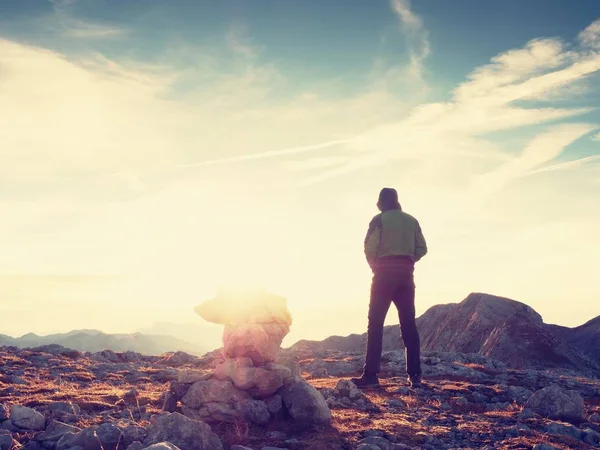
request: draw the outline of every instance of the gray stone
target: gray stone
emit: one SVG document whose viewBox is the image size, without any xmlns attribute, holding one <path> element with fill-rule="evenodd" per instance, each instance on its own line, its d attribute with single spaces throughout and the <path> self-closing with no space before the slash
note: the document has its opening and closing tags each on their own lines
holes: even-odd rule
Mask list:
<svg viewBox="0 0 600 450">
<path fill-rule="evenodd" d="M 192 408 L 200 408 L 208 403 L 238 403 L 248 398 L 249 395 L 235 387 L 231 381 L 227 380 L 218 380 L 212 379 L 197 382 L 193 384 L 182 399 L 183 404 Z"/>
<path fill-rule="evenodd" d="M 144 449 L 144 445 L 139 441 L 134 441 L 125 449 L 128 450 L 142 450 Z"/>
<path fill-rule="evenodd" d="M 267 398 L 264 401 L 270 414 L 274 417 L 278 417 L 282 413 L 283 407 L 283 402 L 282 397 L 278 394 Z"/>
<path fill-rule="evenodd" d="M 71 433 L 75 434 L 82 430 L 77 427 L 53 420 L 48 425 L 44 432 L 36 436 L 35 440 L 42 442 L 50 441 L 54 441 L 58 442 L 66 433 Z"/>
<path fill-rule="evenodd" d="M 555 422 L 552 422 L 546 427 L 546 431 L 552 434 L 564 436 L 569 436 L 579 440 L 582 432 L 572 425 Z"/>
<path fill-rule="evenodd" d="M 10 411 L 10 419 L 12 424 L 18 428 L 30 430 L 43 430 L 45 427 L 45 417 L 40 413 L 31 408 L 19 405 L 13 405 Z"/>
<path fill-rule="evenodd" d="M 161 442 L 159 443 L 153 444 L 147 447 L 145 447 L 145 450 L 180 450 L 179 447 L 175 446 L 175 445 L 168 442 Z"/>
<path fill-rule="evenodd" d="M 584 419 L 584 403 L 580 394 L 574 391 L 565 391 L 556 385 L 552 385 L 536 392 L 530 396 L 525 405 L 526 408 L 530 409 L 544 417 L 552 419 L 579 421 Z"/>
<path fill-rule="evenodd" d="M 281 440 L 285 440 L 287 437 L 286 433 L 282 431 L 271 431 L 266 434 L 266 437 L 269 439 Z"/>
<path fill-rule="evenodd" d="M 362 393 L 352 381 L 348 380 L 339 380 L 336 385 L 334 392 L 335 397 L 345 397 L 352 400 L 360 398 L 362 395 Z"/>
<path fill-rule="evenodd" d="M 216 367 L 214 377 L 219 380 L 231 380 L 236 387 L 242 390 L 247 391 L 254 397 L 263 398 L 274 394 L 277 390 L 283 386 L 283 376 L 281 370 L 270 370 L 260 367 L 252 367 L 252 361 L 248 358 L 236 358 L 234 359 L 227 359 Z"/>
<path fill-rule="evenodd" d="M 278 357 L 275 361 L 276 366 L 277 365 L 286 367 L 290 370 L 291 376 L 290 378 L 301 377 L 301 372 L 299 364 L 291 358 L 283 357 Z"/>
<path fill-rule="evenodd" d="M 177 408 L 178 402 L 177 398 L 174 393 L 170 391 L 166 391 L 164 395 L 163 405 L 162 407 L 162 411 L 169 412 L 175 412 Z"/>
<path fill-rule="evenodd" d="M 369 436 L 359 441 L 358 444 L 359 446 L 364 444 L 368 445 L 372 445 L 381 450 L 394 450 L 395 444 L 380 436 Z"/>
<path fill-rule="evenodd" d="M 76 404 L 69 402 L 53 402 L 48 405 L 48 408 L 51 413 L 68 414 L 73 414 L 77 415 L 80 414 L 80 407 Z"/>
<path fill-rule="evenodd" d="M 124 446 L 131 445 L 134 441 L 143 442 L 147 436 L 148 432 L 144 427 L 131 424 L 130 426 L 120 427 L 122 434 L 122 442 Z"/>
<path fill-rule="evenodd" d="M 210 426 L 205 423 L 188 418 L 178 413 L 166 413 L 158 416 L 152 424 L 148 428 L 148 436 L 144 441 L 144 445 L 148 446 L 156 443 L 168 441 L 183 450 L 223 450 L 222 444 L 216 434 L 212 432 Z"/>
<path fill-rule="evenodd" d="M 294 376 L 292 369 L 288 366 L 271 362 L 263 366 L 266 370 L 279 373 L 284 383 L 286 382 Z M 299 367 L 298 370 L 299 373 Z"/>
<path fill-rule="evenodd" d="M 116 450 L 120 444 L 121 438 L 121 430 L 108 422 L 99 426 L 92 426 L 82 430 L 77 433 L 65 432 L 56 445 L 56 450 L 65 450 L 74 447 L 80 447 L 85 450 Z"/>
<path fill-rule="evenodd" d="M 0 450 L 8 450 L 12 448 L 13 444 L 13 440 L 10 434 L 4 435 L 0 434 Z"/>
<path fill-rule="evenodd" d="M 98 438 L 102 444 L 102 449 L 105 450 L 113 449 L 117 449 L 122 438 L 122 432 L 119 428 L 114 425 L 110 423 L 105 423 L 98 426 L 95 433 Z"/>
<path fill-rule="evenodd" d="M 186 406 L 181 407 L 183 415 L 192 419 L 208 423 L 217 422 L 221 422 L 232 423 L 238 421 L 241 417 L 241 413 L 232 406 L 232 405 L 224 403 L 207 403 L 199 409 L 193 409 Z"/>
<path fill-rule="evenodd" d="M 589 428 L 583 431 L 582 436 L 582 440 L 586 443 L 592 446 L 596 447 L 600 445 L 600 434 L 596 431 Z"/>
<path fill-rule="evenodd" d="M 7 420 L 10 416 L 8 407 L 2 403 L 0 403 L 0 422 Z"/>
<path fill-rule="evenodd" d="M 517 415 L 518 418 L 523 420 L 535 418 L 537 414 L 530 409 L 525 408 L 519 413 Z"/>
<path fill-rule="evenodd" d="M 323 396 L 311 385 L 304 380 L 300 379 L 295 379 L 280 390 L 279 394 L 282 396 L 285 407 L 290 416 L 296 423 L 308 425 L 311 424 L 329 424 L 331 421 L 331 412 Z"/>
<path fill-rule="evenodd" d="M 177 374 L 177 381 L 180 383 L 185 383 L 190 384 L 199 381 L 208 379 L 212 376 L 204 371 L 193 369 L 180 369 Z"/>
<path fill-rule="evenodd" d="M 600 424 L 600 414 L 596 413 L 589 415 L 588 421 L 592 423 L 599 424 Z"/>
<path fill-rule="evenodd" d="M 558 448 L 548 444 L 536 444 L 533 448 L 533 450 L 558 450 Z"/>
<path fill-rule="evenodd" d="M 234 446 L 230 447 L 230 450 L 253 450 L 252 448 L 244 446 L 238 445 L 232 445 Z"/>
<path fill-rule="evenodd" d="M 252 399 L 248 399 L 239 404 L 239 408 L 242 415 L 245 419 L 252 423 L 263 425 L 268 423 L 270 419 L 270 414 L 266 404 L 264 401 Z"/>
</svg>

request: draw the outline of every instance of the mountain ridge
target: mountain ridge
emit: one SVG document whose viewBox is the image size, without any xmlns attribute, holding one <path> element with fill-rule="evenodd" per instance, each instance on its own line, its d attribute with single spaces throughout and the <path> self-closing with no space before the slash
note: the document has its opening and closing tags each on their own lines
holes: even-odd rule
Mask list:
<svg viewBox="0 0 600 450">
<path fill-rule="evenodd" d="M 199 355 L 206 353 L 210 349 L 167 335 L 135 333 L 106 333 L 99 330 L 81 329 L 83 330 L 73 330 L 63 333 L 53 333 L 46 335 L 38 335 L 34 333 L 27 333 L 20 337 L 14 337 L 0 333 L 0 346 L 12 346 L 20 348 L 36 347 L 51 344 L 55 344 L 70 349 L 82 351 L 97 352 L 105 350 L 110 350 L 118 352 L 131 351 L 151 355 L 157 355 L 174 351 L 183 351 L 190 354 Z"/>
<path fill-rule="evenodd" d="M 530 306 L 512 299 L 473 291 L 462 302 L 434 305 L 416 319 L 421 338 L 421 347 L 423 351 L 475 353 L 502 361 L 510 367 L 567 368 L 589 372 L 600 373 L 600 352 L 597 343 L 600 339 L 600 315 L 580 326 L 571 328 L 544 323 L 542 316 Z M 313 348 L 319 350 L 332 350 L 347 351 L 365 348 L 367 335 L 363 333 L 346 336 L 331 336 L 321 341 L 300 340 L 290 348 Z M 392 350 L 404 348 L 398 324 L 384 327 L 383 350 Z"/>
</svg>

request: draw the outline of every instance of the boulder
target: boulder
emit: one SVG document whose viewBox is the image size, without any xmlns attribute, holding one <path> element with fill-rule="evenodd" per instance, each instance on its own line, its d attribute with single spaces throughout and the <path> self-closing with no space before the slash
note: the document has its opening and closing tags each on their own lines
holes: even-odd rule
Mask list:
<svg viewBox="0 0 600 450">
<path fill-rule="evenodd" d="M 19 405 L 14 405 L 10 411 L 10 419 L 13 425 L 19 428 L 29 430 L 43 430 L 45 427 L 45 417 L 40 413 L 31 408 Z"/>
<path fill-rule="evenodd" d="M 199 381 L 193 384 L 182 399 L 182 403 L 191 408 L 200 408 L 208 403 L 224 403 L 229 404 L 238 403 L 248 398 L 249 395 L 235 387 L 231 381 L 227 380 L 220 380 L 212 379 L 208 380 Z"/>
<path fill-rule="evenodd" d="M 285 323 L 278 323 L 252 323 L 230 324 L 225 325 L 223 336 L 223 341 L 224 345 L 223 350 L 225 356 L 229 358 L 244 357 L 250 357 L 255 364 L 262 364 L 274 361 L 278 355 L 282 341 L 289 331 L 289 325 Z"/>
<path fill-rule="evenodd" d="M 530 410 L 546 418 L 571 421 L 580 421 L 584 420 L 584 402 L 580 394 L 575 391 L 566 391 L 556 385 L 552 385 L 538 391 L 531 395 L 525 404 L 525 408 Z"/>
<path fill-rule="evenodd" d="M 208 423 L 219 422 L 233 423 L 241 418 L 240 412 L 232 405 L 225 403 L 219 403 L 214 402 L 210 403 L 207 403 L 199 409 L 193 409 L 186 406 L 182 406 L 182 412 L 185 416 L 195 420 L 203 421 Z"/>
<path fill-rule="evenodd" d="M 82 430 L 74 426 L 70 425 L 54 420 L 49 423 L 49 424 L 44 432 L 36 436 L 36 440 L 40 442 L 58 442 L 65 434 L 70 433 L 76 434 Z"/>
<path fill-rule="evenodd" d="M 251 358 L 237 358 L 235 359 L 227 359 L 216 367 L 214 377 L 220 380 L 231 380 L 236 387 L 242 390 L 247 391 L 254 397 L 260 398 L 264 398 L 274 394 L 278 389 L 282 387 L 285 379 L 291 378 L 291 372 L 288 368 L 274 364 L 263 367 L 253 367 Z"/>
<path fill-rule="evenodd" d="M 243 417 L 248 421 L 255 424 L 264 425 L 268 423 L 271 416 L 267 405 L 264 401 L 252 399 L 248 399 L 238 405 L 238 409 L 239 409 Z"/>
<path fill-rule="evenodd" d="M 304 380 L 297 378 L 290 382 L 279 391 L 282 398 L 286 410 L 290 417 L 298 424 L 308 425 L 317 424 L 317 425 L 328 424 L 331 422 L 331 412 L 323 396 L 314 387 Z"/>
<path fill-rule="evenodd" d="M 159 415 L 154 422 L 148 429 L 148 436 L 144 441 L 144 445 L 148 446 L 166 441 L 171 443 L 183 450 L 223 450 L 223 445 L 217 436 L 206 423 L 188 418 L 178 413 L 169 413 Z"/>
</svg>

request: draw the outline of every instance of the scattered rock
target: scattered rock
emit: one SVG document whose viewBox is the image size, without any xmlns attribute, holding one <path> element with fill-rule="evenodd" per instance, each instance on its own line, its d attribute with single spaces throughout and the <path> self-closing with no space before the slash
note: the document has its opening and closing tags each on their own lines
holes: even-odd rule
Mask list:
<svg viewBox="0 0 600 450">
<path fill-rule="evenodd" d="M 0 433 L 0 450 L 10 450 L 13 446 L 13 440 L 10 434 L 4 434 Z"/>
<path fill-rule="evenodd" d="M 231 381 L 227 380 L 222 380 L 210 379 L 212 380 L 199 381 L 193 384 L 182 399 L 183 403 L 190 408 L 200 408 L 209 403 L 238 403 L 248 398 L 248 394 L 235 387 Z"/>
<path fill-rule="evenodd" d="M 331 421 L 331 412 L 325 401 L 324 397 L 311 385 L 306 381 L 299 379 L 295 379 L 283 388 L 279 392 L 282 397 L 287 412 L 294 421 L 300 424 L 329 424 Z"/>
<path fill-rule="evenodd" d="M 18 428 L 30 430 L 43 430 L 45 426 L 45 417 L 40 413 L 31 408 L 19 405 L 14 405 L 10 411 L 10 419 L 12 424 Z"/>
<path fill-rule="evenodd" d="M 144 449 L 144 445 L 140 442 L 138 441 L 134 441 L 136 442 L 132 442 L 126 449 L 127 450 L 142 450 Z"/>
<path fill-rule="evenodd" d="M 180 383 L 188 383 L 190 384 L 199 381 L 208 379 L 212 376 L 203 371 L 196 369 L 180 369 L 177 374 L 177 381 Z"/>
<path fill-rule="evenodd" d="M 582 432 L 582 440 L 589 445 L 597 447 L 600 446 L 600 432 L 599 434 L 596 430 L 588 429 L 590 428 L 586 429 Z"/>
<path fill-rule="evenodd" d="M 197 357 L 189 354 L 182 351 L 178 351 L 171 354 L 167 354 L 160 362 L 161 364 L 168 365 L 174 367 L 179 367 L 188 364 L 190 364 L 197 360 Z"/>
<path fill-rule="evenodd" d="M 378 449 L 383 450 L 394 450 L 395 444 L 384 438 L 380 436 L 370 436 L 363 439 L 358 442 L 358 448 L 361 448 L 361 444 L 363 446 L 372 446 Z"/>
<path fill-rule="evenodd" d="M 148 446 L 156 443 L 168 441 L 183 450 L 223 450 L 222 444 L 217 436 L 206 423 L 190 419 L 178 413 L 166 413 L 158 416 L 154 422 L 148 429 L 148 436 L 144 441 L 144 445 Z"/>
<path fill-rule="evenodd" d="M 0 403 L 0 422 L 9 419 L 10 415 L 8 407 L 6 406 L 2 403 Z"/>
<path fill-rule="evenodd" d="M 161 442 L 159 443 L 153 444 L 145 448 L 145 450 L 180 450 L 179 447 L 175 446 L 175 445 L 168 442 Z"/>
<path fill-rule="evenodd" d="M 572 437 L 576 439 L 580 439 L 582 433 L 577 428 L 570 424 L 559 423 L 557 422 L 552 422 L 546 427 L 546 431 L 551 434 L 564 436 L 568 436 Z"/>
<path fill-rule="evenodd" d="M 580 394 L 574 391 L 565 391 L 556 385 L 552 385 L 533 393 L 524 406 L 544 417 L 561 420 L 574 421 L 580 421 L 584 419 L 584 403 Z"/>
<path fill-rule="evenodd" d="M 53 419 L 48 425 L 44 432 L 36 436 L 35 440 L 42 442 L 58 442 L 65 434 L 70 433 L 75 434 L 82 430 L 74 426 L 57 421 Z"/>
</svg>

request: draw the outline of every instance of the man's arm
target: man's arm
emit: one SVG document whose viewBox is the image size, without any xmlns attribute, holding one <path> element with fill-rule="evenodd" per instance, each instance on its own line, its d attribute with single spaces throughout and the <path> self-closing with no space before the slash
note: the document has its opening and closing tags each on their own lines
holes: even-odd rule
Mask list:
<svg viewBox="0 0 600 450">
<path fill-rule="evenodd" d="M 364 249 L 366 258 L 372 269 L 377 258 L 377 252 L 379 245 L 381 237 L 381 227 L 382 229 L 381 215 L 377 215 L 371 220 L 364 243 Z"/>
<path fill-rule="evenodd" d="M 426 255 L 428 250 L 426 242 L 419 223 L 417 222 L 416 232 L 415 237 L 415 262 L 419 261 L 422 257 Z"/>
</svg>

